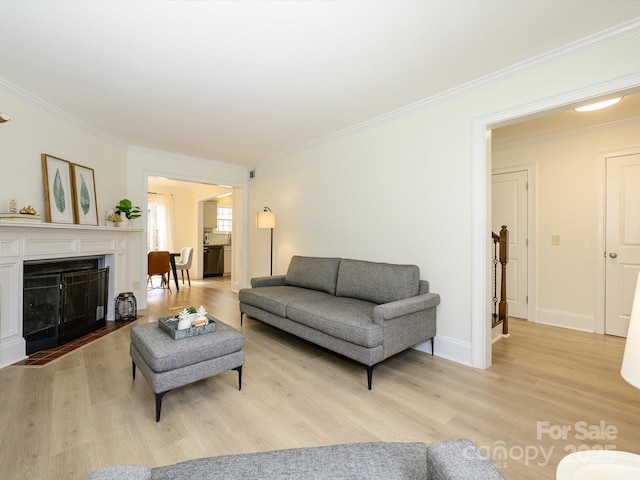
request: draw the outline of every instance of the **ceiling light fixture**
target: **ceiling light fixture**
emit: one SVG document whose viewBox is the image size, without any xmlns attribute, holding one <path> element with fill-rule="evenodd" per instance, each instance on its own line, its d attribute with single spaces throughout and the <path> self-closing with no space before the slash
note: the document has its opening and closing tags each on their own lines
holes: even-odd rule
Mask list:
<svg viewBox="0 0 640 480">
<path fill-rule="evenodd" d="M 0 123 L 2 123 L 7 122 L 12 120 L 12 117 L 6 114 L 2 113 L 0 113 Z"/>
<path fill-rule="evenodd" d="M 585 112 L 597 110 L 605 108 L 613 105 L 619 102 L 623 98 L 621 97 L 611 99 L 575 108 L 575 111 L 581 112 Z"/>
</svg>

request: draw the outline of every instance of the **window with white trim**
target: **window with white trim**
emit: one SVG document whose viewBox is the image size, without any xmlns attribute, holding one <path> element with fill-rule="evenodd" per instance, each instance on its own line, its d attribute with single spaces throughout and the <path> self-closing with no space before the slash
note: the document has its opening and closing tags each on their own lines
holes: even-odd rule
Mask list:
<svg viewBox="0 0 640 480">
<path fill-rule="evenodd" d="M 220 206 L 217 209 L 217 231 L 224 232 L 232 232 L 232 207 Z"/>
</svg>

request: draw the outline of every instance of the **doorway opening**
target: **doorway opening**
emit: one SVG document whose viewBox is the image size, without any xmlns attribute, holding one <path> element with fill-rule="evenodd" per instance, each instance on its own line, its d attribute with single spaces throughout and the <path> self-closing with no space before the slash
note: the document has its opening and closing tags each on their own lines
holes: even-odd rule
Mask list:
<svg viewBox="0 0 640 480">
<path fill-rule="evenodd" d="M 147 179 L 147 251 L 164 250 L 177 253 L 184 247 L 194 248 L 190 272 L 190 279 L 202 279 L 208 275 L 208 265 L 207 244 L 213 242 L 218 245 L 225 245 L 229 248 L 220 251 L 216 274 L 230 276 L 232 285 L 240 285 L 242 281 L 242 264 L 241 260 L 242 248 L 231 249 L 232 244 L 243 245 L 242 220 L 244 214 L 242 210 L 243 189 L 231 186 L 200 183 L 195 181 L 169 178 L 149 175 Z M 211 204 L 217 207 L 218 202 L 222 208 L 208 209 Z"/>
<path fill-rule="evenodd" d="M 557 138 L 570 135 L 572 130 L 583 132 L 595 128 L 598 123 L 591 117 L 588 125 L 584 117 L 580 118 L 581 125 L 568 125 L 566 121 L 558 122 L 558 118 L 572 114 L 571 105 L 590 98 L 573 91 L 565 96 L 562 107 L 557 107 L 559 102 L 557 98 L 503 112 L 489 118 L 480 119 L 475 134 L 479 144 L 475 146 L 476 157 L 484 157 L 486 161 L 481 162 L 486 168 L 486 175 L 492 175 L 493 169 L 498 168 L 515 170 L 528 164 L 538 164 L 525 154 L 511 155 L 507 163 L 504 159 L 505 152 L 512 154 L 517 151 L 521 153 L 528 146 L 530 151 L 536 148 L 540 149 L 540 138 L 545 136 Z M 488 254 L 484 254 L 481 265 L 478 257 L 474 263 L 480 271 L 486 287 L 474 293 L 478 308 L 474 313 L 473 330 L 473 365 L 483 369 L 491 365 L 491 332 L 484 319 L 488 314 L 487 288 L 491 281 L 488 275 Z M 567 319 L 577 322 L 589 320 L 593 323 L 605 321 L 598 306 L 590 310 L 589 315 L 579 312 L 571 316 L 558 309 L 541 309 L 538 300 L 542 269 L 550 267 L 546 257 L 538 255 L 530 265 L 529 286 L 529 320 L 555 324 L 546 320 Z M 564 246 L 571 236 L 558 235 L 557 231 L 541 226 L 540 222 L 534 222 L 534 229 L 529 236 L 530 245 L 538 238 L 537 252 Z M 486 218 L 485 232 L 492 230 L 492 194 L 486 189 L 490 185 L 485 175 L 482 187 L 478 178 L 477 187 L 485 191 L 486 199 L 486 216 L 479 213 L 479 220 Z M 562 188 L 539 184 L 533 194 L 536 203 L 542 198 L 547 199 Z M 591 222 L 597 217 L 595 193 L 592 199 L 581 206 L 582 210 L 588 205 Z M 629 109 L 619 122 L 638 121 L 640 111 L 639 107 L 629 113 Z M 637 89 L 618 92 L 631 100 L 626 105 L 631 108 L 636 100 Z M 584 166 L 594 169 L 594 158 L 599 154 L 596 147 L 584 161 Z M 604 297 L 604 286 L 594 292 L 593 281 L 586 290 L 586 295 Z M 582 237 L 581 241 L 595 245 L 596 233 Z M 611 109 L 607 114 L 608 120 L 598 122 L 612 127 Z M 591 266 L 588 274 L 592 279 L 598 274 L 596 266 Z M 534 218 L 538 220 L 545 214 L 534 204 L 536 213 Z M 476 251 L 488 251 L 488 240 L 482 239 L 482 247 Z M 606 85 L 602 85 L 601 95 L 611 95 L 613 91 L 606 91 Z M 569 321 L 566 327 L 580 329 Z M 592 248 L 594 254 L 592 260 L 595 265 L 597 252 Z M 593 178 L 589 178 L 588 184 L 594 186 Z M 557 179 L 562 180 L 566 177 L 558 174 Z M 565 188 L 568 194 L 572 193 L 570 188 Z M 482 293 L 485 299 L 476 298 Z M 478 224 L 478 231 L 484 228 Z"/>
</svg>

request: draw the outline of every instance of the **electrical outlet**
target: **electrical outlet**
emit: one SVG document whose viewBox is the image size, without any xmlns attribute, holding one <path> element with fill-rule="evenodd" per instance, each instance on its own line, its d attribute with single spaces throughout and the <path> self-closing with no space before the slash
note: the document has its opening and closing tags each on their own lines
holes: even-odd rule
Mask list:
<svg viewBox="0 0 640 480">
<path fill-rule="evenodd" d="M 133 290 L 139 290 L 140 286 L 140 282 L 138 281 L 133 281 L 132 286 Z"/>
<path fill-rule="evenodd" d="M 560 236 L 558 235 L 553 235 L 552 238 L 552 245 L 556 246 L 559 245 L 560 245 Z"/>
</svg>

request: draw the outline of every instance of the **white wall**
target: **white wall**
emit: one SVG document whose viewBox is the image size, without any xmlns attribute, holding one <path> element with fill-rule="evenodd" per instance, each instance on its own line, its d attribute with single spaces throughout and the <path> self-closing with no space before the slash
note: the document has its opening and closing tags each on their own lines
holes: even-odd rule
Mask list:
<svg viewBox="0 0 640 480">
<path fill-rule="evenodd" d="M 600 194 L 604 180 L 597 158 L 600 153 L 640 145 L 640 119 L 616 125 L 578 131 L 558 136 L 548 136 L 493 148 L 493 168 L 532 164 L 536 165 L 535 197 L 536 201 L 536 242 L 537 248 L 535 270 L 537 274 L 536 290 L 535 321 L 593 332 L 597 330 L 597 296 L 605 296 L 597 284 L 597 267 L 605 260 L 598 248 L 600 213 L 602 209 Z M 551 235 L 559 235 L 561 239 L 560 246 L 551 246 Z"/>
<path fill-rule="evenodd" d="M 441 294 L 442 302 L 438 309 L 438 335 L 436 339 L 436 354 L 467 364 L 477 364 L 477 338 L 490 341 L 489 329 L 479 337 L 472 331 L 472 318 L 485 313 L 488 325 L 488 297 L 477 305 L 473 295 L 486 289 L 484 260 L 476 252 L 488 253 L 489 228 L 483 217 L 488 214 L 487 204 L 475 206 L 473 202 L 487 194 L 488 172 L 485 164 L 484 135 L 478 135 L 473 125 L 495 119 L 506 120 L 510 112 L 532 113 L 533 105 L 557 106 L 557 98 L 586 95 L 598 85 L 636 74 L 640 69 L 640 34 L 608 40 L 593 48 L 575 49 L 565 56 L 552 56 L 543 64 L 501 75 L 479 86 L 426 102 L 422 107 L 340 136 L 336 136 L 263 163 L 256 171 L 256 178 L 250 182 L 251 195 L 248 210 L 252 216 L 265 204 L 276 214 L 274 273 L 284 273 L 292 254 L 332 255 L 372 260 L 415 263 L 420 267 L 423 278 L 431 282 L 431 291 Z M 249 233 L 249 277 L 268 273 L 268 232 L 250 228 Z M 622 85 L 638 85 L 635 77 Z"/>
<path fill-rule="evenodd" d="M 127 147 L 116 143 L 55 113 L 12 89 L 10 85 L 0 83 L 0 111 L 13 117 L 12 121 L 0 125 L 0 212 L 7 212 L 7 199 L 13 197 L 18 199 L 19 208 L 30 204 L 44 217 L 44 199 L 41 160 L 41 154 L 46 153 L 94 169 L 99 223 L 105 225 L 106 212 L 126 196 L 127 188 L 126 177 Z"/>
<path fill-rule="evenodd" d="M 631 29 L 619 38 L 613 37 L 549 57 L 547 61 L 499 75 L 472 88 L 461 89 L 426 102 L 416 108 L 262 163 L 256 170 L 257 177 L 247 184 L 247 169 L 241 167 L 140 149 L 127 149 L 44 109 L 0 84 L 0 110 L 14 116 L 14 121 L 0 126 L 0 161 L 4 172 L 0 179 L 0 210 L 8 197 L 18 197 L 20 204 L 32 204 L 40 213 L 44 207 L 40 154 L 48 153 L 95 169 L 100 219 L 123 196 L 146 209 L 146 178 L 152 175 L 237 187 L 243 189 L 242 198 L 233 197 L 247 212 L 238 228 L 247 229 L 249 245 L 234 244 L 234 258 L 240 246 L 245 256 L 249 252 L 248 270 L 236 284 L 246 285 L 249 277 L 269 273 L 269 231 L 254 229 L 255 213 L 266 205 L 276 213 L 274 272 L 284 273 L 292 254 L 333 255 L 374 260 L 417 263 L 424 279 L 431 281 L 431 290 L 443 296 L 438 311 L 438 334 L 435 353 L 469 365 L 476 356 L 471 343 L 476 338 L 471 319 L 483 314 L 473 297 L 484 290 L 482 261 L 477 252 L 487 252 L 488 230 L 484 220 L 487 205 L 473 205 L 485 196 L 487 170 L 484 161 L 484 137 L 473 130 L 476 123 L 507 120 L 510 115 L 527 114 L 570 98 L 575 100 L 603 92 L 601 86 L 637 87 L 640 68 L 640 35 Z M 140 242 L 139 263 L 131 280 L 144 282 L 146 268 L 144 242 Z M 146 307 L 146 298 L 140 296 L 139 308 Z"/>
<path fill-rule="evenodd" d="M 0 177 L 0 212 L 6 211 L 8 198 L 16 197 L 20 206 L 31 205 L 44 216 L 44 200 L 40 154 L 45 153 L 94 169 L 99 220 L 103 226 L 107 210 L 113 209 L 120 199 L 129 198 L 146 213 L 147 176 L 153 175 L 198 182 L 233 186 L 235 195 L 246 196 L 248 172 L 245 167 L 128 147 L 105 137 L 90 127 L 71 119 L 11 84 L 0 82 L 0 111 L 13 116 L 13 121 L 0 125 L 0 163 L 2 170 Z M 128 256 L 131 260 L 127 274 L 127 288 L 137 296 L 139 309 L 146 307 L 145 282 L 146 276 L 146 242 L 143 231 Z M 236 288 L 243 284 L 246 250 L 246 242 L 238 241 L 234 250 L 234 265 L 242 266 L 235 269 L 232 281 Z M 237 227 L 240 239 L 247 216 L 239 211 L 240 223 Z M 203 228 L 200 224 L 193 234 L 193 241 L 200 245 L 201 239 L 197 232 Z M 197 210 L 177 205 L 182 210 L 197 216 Z M 136 220 L 135 227 L 144 228 L 144 218 Z M 237 199 L 241 210 L 247 200 Z"/>
<path fill-rule="evenodd" d="M 0 125 L 0 212 L 6 212 L 8 198 L 18 198 L 18 209 L 29 204 L 45 219 L 45 209 L 41 161 L 41 154 L 45 153 L 94 169 L 98 218 L 99 224 L 104 226 L 107 211 L 114 208 L 121 199 L 127 197 L 127 147 L 109 139 L 87 126 L 72 120 L 11 84 L 0 82 L 0 111 L 13 117 L 12 121 Z M 123 287 L 139 296 L 139 288 L 134 288 L 139 280 L 137 267 L 132 269 L 130 264 Z M 126 258 L 137 257 L 141 239 L 130 237 Z"/>
</svg>

